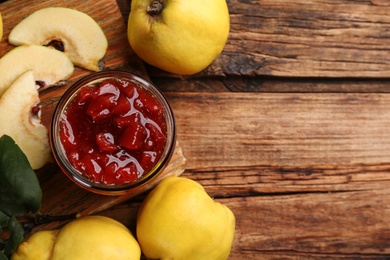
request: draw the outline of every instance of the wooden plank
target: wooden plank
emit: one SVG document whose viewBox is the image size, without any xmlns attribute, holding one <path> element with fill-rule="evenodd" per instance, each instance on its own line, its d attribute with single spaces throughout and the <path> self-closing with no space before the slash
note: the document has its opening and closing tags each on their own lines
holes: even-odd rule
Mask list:
<svg viewBox="0 0 390 260">
<path fill-rule="evenodd" d="M 186 171 L 183 176 L 199 181 L 215 199 L 229 206 L 236 214 L 237 226 L 231 259 L 256 259 L 260 257 L 266 259 L 324 259 L 328 257 L 336 259 L 376 259 L 390 256 L 389 210 L 386 206 L 390 201 L 388 187 L 390 183 L 388 172 L 390 168 L 389 135 L 387 128 L 389 121 L 390 97 L 385 94 L 341 94 L 265 93 L 165 93 L 175 114 L 179 139 L 187 160 Z M 137 211 L 145 193 L 131 200 L 100 213 L 117 219 L 134 230 Z M 61 200 L 52 202 L 61 205 Z"/>
<path fill-rule="evenodd" d="M 389 255 L 389 212 L 386 206 L 389 202 L 388 186 L 390 182 L 388 173 L 390 154 L 388 150 L 390 137 L 387 128 L 390 120 L 388 95 L 362 94 L 341 95 L 337 94 L 261 94 L 250 93 L 179 94 L 169 94 L 169 100 L 175 113 L 182 145 L 188 160 L 186 176 L 198 180 L 212 196 L 229 205 L 237 215 L 237 230 L 231 259 L 242 259 L 242 252 L 246 252 L 249 259 L 273 259 L 277 258 L 298 259 L 312 259 L 329 257 L 337 259 L 351 259 L 362 256 L 371 259 Z M 196 118 L 190 116 L 189 112 L 197 114 Z"/>
<path fill-rule="evenodd" d="M 266 76 L 268 77 L 235 77 L 233 76 L 217 78 L 210 78 L 206 77 L 183 79 L 160 77 L 151 74 L 153 82 L 161 89 L 165 92 L 251 92 L 274 93 L 363 93 L 390 93 L 390 83 L 389 79 L 356 79 L 348 78 L 344 79 L 328 78 L 285 78 Z"/>
<path fill-rule="evenodd" d="M 178 128 L 178 134 L 187 162 L 186 171 L 183 176 L 199 181 L 215 200 L 228 205 L 236 215 L 237 223 L 234 243 L 230 259 L 383 259 L 390 256 L 390 211 L 388 205 L 390 201 L 389 178 L 390 162 L 389 142 L 390 98 L 387 94 L 305 94 L 284 93 L 278 94 L 266 93 L 166 93 L 174 112 Z M 101 213 L 118 219 L 134 230 L 137 210 L 143 197 L 139 197 Z"/>
<path fill-rule="evenodd" d="M 386 94 L 345 94 L 273 93 L 223 93 L 166 93 L 177 120 L 178 136 L 185 154 L 188 159 L 187 169 L 203 168 L 215 169 L 219 167 L 238 166 L 254 167 L 260 165 L 298 166 L 328 164 L 340 165 L 354 163 L 386 163 L 390 161 L 390 133 L 387 128 L 390 123 L 390 97 Z"/>
<path fill-rule="evenodd" d="M 299 77 L 371 77 L 387 78 L 390 66 L 388 33 L 390 26 L 389 12 L 390 6 L 383 1 L 361 1 L 333 0 L 329 1 L 313 0 L 308 1 L 300 0 L 287 1 L 283 0 L 240 1 L 230 0 L 229 4 L 231 13 L 231 31 L 229 43 L 225 50 L 225 54 L 219 62 L 225 73 L 231 75 L 263 75 Z"/>
<path fill-rule="evenodd" d="M 388 78 L 390 69 L 390 41 L 389 37 L 390 23 L 390 7 L 386 1 L 310 0 L 249 0 L 243 1 L 227 0 L 229 8 L 231 21 L 231 28 L 228 41 L 222 54 L 206 69 L 195 77 L 236 76 L 319 77 L 342 78 Z M 152 68 L 149 70 L 152 77 L 176 77 Z"/>
<path fill-rule="evenodd" d="M 251 252 L 252 258 L 257 257 L 272 259 L 273 254 L 277 254 L 279 258 L 289 256 L 289 259 L 319 259 L 327 257 L 327 259 L 356 259 L 360 256 L 376 259 L 390 255 L 390 246 L 389 242 L 390 232 L 388 228 L 389 223 L 390 211 L 386 204 L 390 200 L 388 188 L 378 191 L 306 194 L 256 197 L 247 197 L 240 199 L 231 199 L 219 200 L 231 208 L 233 212 L 237 212 L 237 235 L 235 239 L 231 259 L 242 259 L 242 252 Z"/>
<path fill-rule="evenodd" d="M 199 181 L 211 196 L 217 195 L 212 191 L 226 190 L 225 197 L 214 197 L 216 201 L 225 204 L 234 212 L 236 219 L 236 230 L 230 259 L 289 259 L 293 260 L 304 259 L 385 259 L 390 256 L 390 231 L 388 227 L 390 223 L 390 210 L 387 206 L 390 201 L 390 194 L 388 189 L 389 181 L 385 182 L 375 189 L 368 187 L 362 191 L 345 190 L 316 192 L 306 191 L 286 193 L 270 193 L 256 194 L 253 190 L 251 195 L 245 192 L 250 190 L 256 182 L 260 185 L 266 185 L 268 180 L 245 179 L 246 185 L 239 169 L 231 167 L 225 171 L 229 171 L 229 175 L 212 173 L 195 175 L 188 173 L 183 176 Z M 117 219 L 128 226 L 135 233 L 136 216 L 140 205 L 140 201 L 130 201 L 100 213 Z M 230 193 L 231 188 L 237 183 L 230 183 L 236 173 L 236 179 L 242 179 L 241 196 L 236 193 Z M 359 185 L 372 184 L 378 181 L 367 179 Z M 274 182 L 273 185 L 283 187 L 284 183 Z M 290 185 L 298 187 L 301 181 Z M 213 182 L 213 178 L 217 178 L 219 182 Z M 354 175 L 352 166 L 352 171 L 347 174 Z M 337 183 L 332 185 L 337 188 Z"/>
<path fill-rule="evenodd" d="M 361 94 L 353 93 L 345 95 L 328 93 L 314 94 L 294 93 L 223 93 L 232 78 L 250 81 L 252 76 L 286 76 L 361 77 L 360 69 L 376 69 L 369 77 L 385 78 L 387 66 L 385 43 L 386 39 L 388 1 L 294 1 L 228 1 L 232 11 L 232 36 L 225 51 L 201 77 L 230 76 L 229 80 L 210 87 L 207 81 L 198 80 L 197 84 L 180 90 L 202 93 L 166 93 L 176 117 L 180 144 L 187 159 L 185 176 L 199 181 L 215 199 L 228 205 L 236 214 L 237 226 L 231 259 L 385 259 L 390 257 L 389 209 L 388 172 L 390 168 L 389 133 L 387 129 L 389 122 L 390 97 L 385 94 Z M 136 214 L 144 194 L 100 213 L 118 219 L 134 230 Z M 42 93 L 44 110 L 43 123 L 49 124 L 51 111 L 63 89 Z M 330 28 L 322 28 L 326 33 L 320 42 L 310 43 L 316 38 L 310 38 L 323 23 Z M 86 10 L 94 6 L 93 2 L 67 1 Z M 310 82 L 302 89 L 297 82 L 291 81 L 296 92 L 310 91 Z M 54 206 L 73 208 L 61 200 L 51 200 Z M 289 92 L 288 84 L 281 86 L 280 81 L 273 85 L 282 92 Z M 351 31 L 342 29 L 353 21 L 360 26 Z M 358 88 L 364 92 L 372 86 L 358 81 Z M 333 87 L 320 82 L 325 92 L 338 87 L 336 82 Z M 330 29 L 336 19 L 340 24 L 340 31 Z M 291 48 L 300 41 L 308 49 Z M 369 35 L 368 28 L 374 33 L 381 33 L 379 38 Z M 374 45 L 364 44 L 358 47 L 360 41 L 370 41 Z M 259 42 L 263 46 L 271 45 L 275 48 L 257 48 Z M 329 56 L 320 57 L 314 51 L 321 51 Z M 250 85 L 235 90 L 251 91 Z M 8 1 L 22 5 L 30 1 Z M 167 84 L 165 90 L 177 91 Z M 302 38 L 295 36 L 302 28 Z M 340 91 L 353 91 L 349 86 Z M 262 85 L 252 83 L 255 90 Z M 269 85 L 267 92 L 276 89 Z M 84 197 L 70 194 L 79 200 Z M 3 14 L 4 5 L 0 4 L 0 10 Z M 52 174 L 44 178 L 54 178 Z"/>
</svg>

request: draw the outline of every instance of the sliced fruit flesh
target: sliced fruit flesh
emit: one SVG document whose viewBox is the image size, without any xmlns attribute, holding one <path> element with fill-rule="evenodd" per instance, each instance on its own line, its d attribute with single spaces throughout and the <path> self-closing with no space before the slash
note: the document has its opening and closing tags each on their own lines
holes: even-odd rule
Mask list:
<svg viewBox="0 0 390 260">
<path fill-rule="evenodd" d="M 103 31 L 97 22 L 87 14 L 77 10 L 63 7 L 50 7 L 38 10 L 27 17 L 14 27 L 9 36 L 9 43 L 16 45 L 23 45 L 27 44 L 46 45 L 53 47 L 53 42 L 61 42 L 64 52 L 72 61 L 76 65 L 90 70 L 97 71 L 102 70 L 102 60 L 106 52 L 108 45 L 107 39 Z"/>
<path fill-rule="evenodd" d="M 0 130 L 0 136 L 6 134 L 12 137 L 27 157 L 33 169 L 37 169 L 41 167 L 52 160 L 51 155 L 46 127 L 40 123 L 39 112 L 36 111 L 37 104 L 40 102 L 38 92 L 35 83 L 35 79 L 32 71 L 31 70 L 24 73 L 16 79 L 1 97 L 0 100 L 0 122 L 4 122 Z"/>
<path fill-rule="evenodd" d="M 23 45 L 15 48 L 5 54 L 0 60 L 0 69 L 1 73 L 0 82 L 0 97 L 10 85 L 13 81 L 26 71 L 32 70 L 35 78 L 37 81 L 41 81 L 43 85 L 48 86 L 54 85 L 60 81 L 68 79 L 73 73 L 74 69 L 74 65 L 64 53 L 45 47 L 37 45 Z"/>
</svg>

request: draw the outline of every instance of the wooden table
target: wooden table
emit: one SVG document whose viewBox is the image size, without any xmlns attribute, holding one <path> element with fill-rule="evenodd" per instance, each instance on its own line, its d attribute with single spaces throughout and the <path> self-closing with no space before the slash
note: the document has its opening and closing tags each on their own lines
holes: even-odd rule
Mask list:
<svg viewBox="0 0 390 260">
<path fill-rule="evenodd" d="M 235 238 L 230 259 L 390 259 L 390 63 L 390 4 L 387 0 L 358 1 L 336 0 L 325 1 L 313 0 L 272 0 L 244 1 L 228 0 L 231 22 L 230 37 L 223 53 L 206 71 L 191 77 L 176 77 L 147 66 L 149 75 L 155 83 L 165 91 L 176 117 L 180 142 L 187 160 L 185 176 L 199 181 L 214 198 L 230 207 L 237 218 Z M 135 211 L 139 203 L 134 201 L 114 208 L 106 213 L 116 216 Z M 130 1 L 117 0 L 126 20 Z"/>
<path fill-rule="evenodd" d="M 224 51 L 208 69 L 196 75 L 185 77 L 169 74 L 145 64 L 145 70 L 153 82 L 163 90 L 173 109 L 176 118 L 179 140 L 187 161 L 183 176 L 199 181 L 216 201 L 223 203 L 231 208 L 237 220 L 235 237 L 230 259 L 390 259 L 390 253 L 390 48 L 390 3 L 386 0 L 364 0 L 358 1 L 336 0 L 270 0 L 244 1 L 228 0 L 231 22 L 230 36 Z M 144 193 L 126 202 L 99 213 L 118 219 L 134 230 L 136 214 Z M 131 0 L 116 0 L 126 22 Z"/>
</svg>

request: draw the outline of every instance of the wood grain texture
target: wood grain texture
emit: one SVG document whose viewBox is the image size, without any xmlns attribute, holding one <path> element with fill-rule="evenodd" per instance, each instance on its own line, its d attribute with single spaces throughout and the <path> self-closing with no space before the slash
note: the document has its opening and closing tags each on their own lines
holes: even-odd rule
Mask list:
<svg viewBox="0 0 390 260">
<path fill-rule="evenodd" d="M 263 0 L 259 1 L 241 1 L 229 0 L 231 16 L 231 28 L 230 39 L 220 63 L 225 74 L 289 76 L 294 77 L 376 77 L 387 78 L 390 66 L 388 33 L 390 26 L 390 6 L 382 1 L 348 1 L 330 0 L 326 1 L 316 0 L 305 1 L 301 0 L 286 1 L 282 0 L 274 1 Z"/>
<path fill-rule="evenodd" d="M 390 41 L 389 37 L 390 23 L 389 15 L 390 7 L 385 1 L 312 0 L 247 0 L 243 1 L 227 0 L 230 14 L 231 24 L 229 39 L 221 55 L 205 70 L 194 77 L 253 77 L 257 76 L 298 77 L 353 78 L 389 78 L 390 64 Z M 152 77 L 176 77 L 173 75 L 151 68 L 150 73 Z M 246 82 L 255 88 L 255 83 Z"/>
<path fill-rule="evenodd" d="M 374 259 L 390 255 L 389 204 L 389 169 L 390 154 L 388 150 L 390 137 L 387 128 L 390 119 L 388 95 L 376 95 L 354 94 L 349 95 L 327 94 L 237 94 L 220 93 L 199 95 L 190 93 L 169 95 L 169 100 L 176 114 L 179 133 L 185 153 L 188 159 L 186 176 L 196 179 L 205 186 L 207 191 L 218 200 L 231 207 L 237 218 L 237 232 L 231 259 L 284 259 L 319 259 L 327 257 L 333 259 L 353 259 L 359 256 Z M 189 117 L 187 110 L 200 115 L 195 119 Z"/>
<path fill-rule="evenodd" d="M 390 161 L 390 132 L 386 129 L 390 122 L 390 103 L 389 96 L 385 94 L 347 94 L 341 95 L 335 94 L 285 93 L 281 94 L 263 93 L 224 93 L 166 93 L 175 114 L 179 139 L 183 140 L 182 145 L 183 149 L 191 160 L 188 160 L 187 169 L 192 169 L 197 166 L 210 167 L 272 165 L 289 165 L 294 166 L 316 164 L 382 163 Z"/>
<path fill-rule="evenodd" d="M 215 197 L 216 201 L 225 204 L 234 212 L 236 219 L 236 231 L 230 259 L 352 259 L 387 259 L 390 255 L 389 207 L 387 205 L 390 200 L 387 181 L 380 189 L 360 191 L 339 191 L 315 192 L 305 191 L 294 193 L 274 193 L 245 195 L 241 191 L 241 196 L 230 192 L 223 197 Z M 213 195 L 213 190 L 228 190 L 237 184 L 231 182 L 236 174 L 236 179 L 243 179 L 238 168 L 226 169 L 231 175 L 222 174 L 218 176 L 212 173 L 195 175 L 188 173 L 183 176 L 197 180 L 205 187 L 207 192 Z M 100 214 L 116 218 L 135 231 L 136 215 L 140 205 L 140 201 L 131 201 L 110 209 Z M 248 178 L 242 186 L 242 190 L 250 190 L 255 183 L 263 183 L 267 181 L 258 181 Z M 278 181 L 273 184 L 278 185 Z"/>
<path fill-rule="evenodd" d="M 176 78 L 169 78 L 156 76 L 151 72 L 153 82 L 161 89 L 166 92 L 241 92 L 282 93 L 346 93 L 390 93 L 390 79 L 367 79 L 345 78 L 341 79 L 331 78 L 290 78 L 292 77 L 285 78 L 268 76 L 246 77 L 245 76 L 239 77 L 232 76 L 222 77 L 198 77 L 184 79 Z"/>
<path fill-rule="evenodd" d="M 390 254 L 388 240 L 390 236 L 390 231 L 388 227 L 389 209 L 383 202 L 388 202 L 389 196 L 388 190 L 380 190 L 382 191 L 338 193 L 321 193 L 255 197 L 246 197 L 239 200 L 225 199 L 221 201 L 238 213 L 237 226 L 240 233 L 236 237 L 231 259 L 242 259 L 242 252 L 246 252 L 250 259 L 291 259 L 358 259 L 363 258 L 382 259 Z M 242 215 L 242 207 L 247 208 L 247 213 Z"/>
<path fill-rule="evenodd" d="M 389 134 L 388 130 L 390 102 L 388 95 L 355 94 L 341 95 L 337 94 L 209 93 L 166 93 L 175 114 L 181 146 L 187 159 L 186 171 L 182 176 L 197 180 L 215 200 L 229 206 L 235 214 L 237 223 L 234 243 L 230 259 L 385 259 L 390 256 L 390 213 L 388 205 L 390 201 L 390 171 Z M 142 196 L 101 213 L 110 216 L 114 216 L 134 230 L 136 215 Z"/>
<path fill-rule="evenodd" d="M 390 196 L 388 188 L 390 184 L 390 126 L 389 68 L 389 45 L 390 3 L 386 0 L 332 0 L 250 1 L 228 0 L 231 20 L 231 32 L 226 48 L 210 67 L 201 73 L 188 77 L 169 74 L 146 65 L 147 73 L 164 91 L 175 114 L 180 145 L 187 160 L 183 176 L 199 181 L 216 201 L 224 203 L 232 209 L 237 219 L 236 233 L 230 259 L 285 259 L 289 260 L 330 259 L 390 259 Z M 117 67 L 126 62 L 132 68 L 144 69 L 142 63 L 133 62 L 132 54 L 122 56 L 122 40 L 126 25 L 115 21 L 125 21 L 130 9 L 130 0 L 117 0 L 123 14 L 115 13 L 115 19 L 105 15 L 106 10 L 118 10 L 112 1 L 67 1 L 60 4 L 75 6 L 94 16 L 119 46 L 107 54 Z M 98 213 L 117 219 L 135 231 L 136 215 L 145 194 L 141 194 L 127 201 Z M 64 89 L 59 88 L 41 93 L 44 114 L 42 120 L 46 126 L 50 123 L 50 114 Z M 9 0 L 8 5 L 0 4 L 0 8 L 8 28 L 15 23 L 5 11 L 20 9 L 18 5 L 32 2 Z M 74 208 L 60 199 L 53 199 L 47 211 L 62 208 L 74 213 Z M 68 180 L 44 175 L 46 185 L 69 185 Z M 33 1 L 35 8 L 55 3 Z M 70 195 L 73 201 L 85 199 L 75 193 Z M 0 53 L 9 48 L 2 39 Z M 121 33 L 114 33 L 119 26 Z"/>
<path fill-rule="evenodd" d="M 232 208 L 237 218 L 236 234 L 230 259 L 390 259 L 389 202 L 390 161 L 389 144 L 389 96 L 383 93 L 389 93 L 388 73 L 389 69 L 388 51 L 389 1 L 305 1 L 228 1 L 231 20 L 231 31 L 229 40 L 224 51 L 206 71 L 188 78 L 167 74 L 149 66 L 146 67 L 154 82 L 166 92 L 175 113 L 182 147 L 187 160 L 187 171 L 182 175 L 199 181 L 214 198 Z M 141 197 L 107 210 L 105 214 L 116 217 L 133 229 Z M 129 11 L 125 3 L 125 17 Z M 129 0 L 117 0 L 123 3 Z"/>
<path fill-rule="evenodd" d="M 376 93 L 389 93 L 390 50 L 388 32 L 390 28 L 389 12 L 390 8 L 386 1 L 309 0 L 245 1 L 227 0 L 231 21 L 231 28 L 228 41 L 223 51 L 207 69 L 195 75 L 183 77 L 165 72 L 146 64 L 148 73 L 154 82 L 165 91 L 218 92 L 228 91 L 241 92 L 334 92 L 338 93 L 353 92 Z M 117 0 L 120 4 L 125 20 L 130 10 L 130 0 Z"/>
</svg>

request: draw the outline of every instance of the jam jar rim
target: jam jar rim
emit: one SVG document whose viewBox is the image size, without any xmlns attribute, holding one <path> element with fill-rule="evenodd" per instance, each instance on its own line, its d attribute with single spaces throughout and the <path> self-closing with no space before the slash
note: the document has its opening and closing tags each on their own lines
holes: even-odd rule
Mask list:
<svg viewBox="0 0 390 260">
<path fill-rule="evenodd" d="M 64 174 L 76 184 L 81 187 L 89 191 L 103 195 L 123 195 L 139 189 L 146 185 L 163 171 L 169 162 L 174 152 L 176 143 L 176 126 L 173 112 L 167 100 L 164 95 L 153 83 L 139 75 L 129 71 L 116 69 L 109 69 L 89 74 L 75 81 L 63 94 L 57 104 L 52 117 L 49 136 L 50 138 L 50 144 L 53 154 L 55 160 Z M 145 89 L 154 96 L 163 107 L 165 121 L 167 125 L 167 139 L 162 156 L 160 158 L 149 172 L 136 181 L 123 184 L 108 185 L 103 183 L 94 182 L 77 170 L 71 165 L 66 155 L 59 136 L 60 130 L 59 124 L 61 117 L 67 106 L 82 87 L 95 83 L 101 82 L 105 79 L 115 79 L 113 78 L 129 80 L 138 85 L 137 86 Z"/>
</svg>

